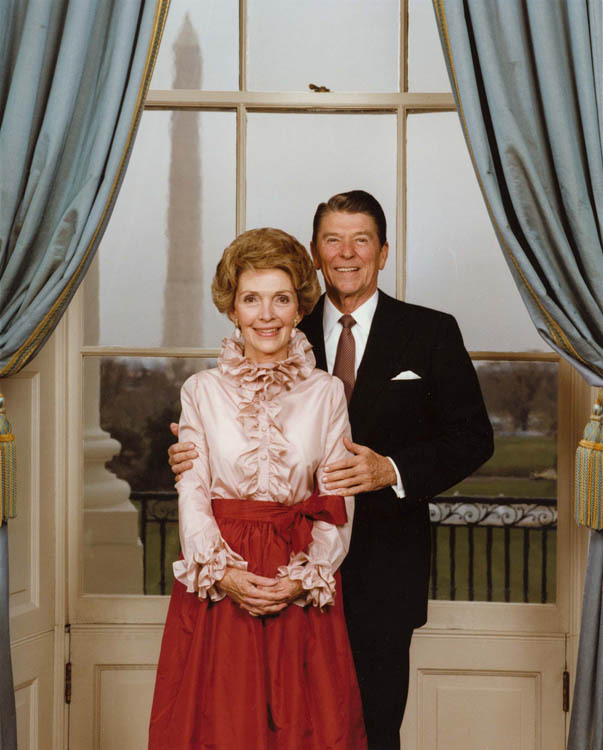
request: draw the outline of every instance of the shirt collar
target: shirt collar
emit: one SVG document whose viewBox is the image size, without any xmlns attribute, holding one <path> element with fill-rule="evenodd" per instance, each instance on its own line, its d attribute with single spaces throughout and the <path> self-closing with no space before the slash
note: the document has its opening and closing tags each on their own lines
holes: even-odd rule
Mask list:
<svg viewBox="0 0 603 750">
<path fill-rule="evenodd" d="M 378 290 L 352 313 L 357 325 L 368 335 L 377 305 L 378 301 Z M 323 328 L 325 340 L 329 337 L 342 314 L 332 302 L 326 294 L 323 315 Z"/>
</svg>

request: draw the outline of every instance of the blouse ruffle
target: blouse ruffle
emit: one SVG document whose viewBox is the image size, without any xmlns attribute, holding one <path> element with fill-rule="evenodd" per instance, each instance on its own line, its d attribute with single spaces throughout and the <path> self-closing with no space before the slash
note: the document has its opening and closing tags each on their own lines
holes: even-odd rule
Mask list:
<svg viewBox="0 0 603 750">
<path fill-rule="evenodd" d="M 232 567 L 247 571 L 247 562 L 239 555 L 231 549 L 225 540 L 218 535 L 210 544 L 196 544 L 196 551 L 192 553 L 188 560 L 182 559 L 173 563 L 174 578 L 186 586 L 187 593 L 198 593 L 199 598 L 204 599 L 208 596 L 213 601 L 219 601 L 225 597 L 225 593 L 216 588 L 215 584 L 223 578 L 227 567 Z"/>
<path fill-rule="evenodd" d="M 278 397 L 283 390 L 289 390 L 300 380 L 306 379 L 312 372 L 316 364 L 312 348 L 304 334 L 294 329 L 287 356 L 284 360 L 260 364 L 245 358 L 242 342 L 233 337 L 224 339 L 221 353 L 218 359 L 218 367 L 221 373 L 236 383 L 238 396 L 238 419 L 248 439 L 248 448 L 239 457 L 243 476 L 240 487 L 241 497 L 263 496 L 291 500 L 291 488 L 288 481 L 289 469 L 284 459 L 287 447 L 278 418 L 281 408 Z M 268 482 L 267 487 L 261 487 L 258 458 L 261 447 L 267 452 Z M 262 445 L 262 426 L 269 429 L 270 439 L 267 445 Z"/>
<path fill-rule="evenodd" d="M 279 567 L 277 577 L 288 577 L 293 580 L 300 580 L 306 593 L 297 601 L 303 605 L 309 604 L 321 608 L 333 605 L 336 585 L 331 564 L 327 556 L 322 554 L 315 548 L 319 545 L 315 545 L 307 552 L 299 552 L 292 556 L 288 565 Z"/>
</svg>

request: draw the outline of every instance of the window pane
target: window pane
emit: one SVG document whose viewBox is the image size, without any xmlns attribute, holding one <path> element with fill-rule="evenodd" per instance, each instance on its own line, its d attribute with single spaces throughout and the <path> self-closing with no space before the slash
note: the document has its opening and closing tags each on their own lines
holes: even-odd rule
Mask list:
<svg viewBox="0 0 603 750">
<path fill-rule="evenodd" d="M 128 170 L 113 213 L 98 253 L 99 272 L 95 278 L 92 270 L 86 284 L 86 324 L 85 343 L 91 345 L 216 347 L 233 325 L 212 306 L 210 287 L 216 265 L 225 247 L 235 237 L 235 175 L 236 125 L 234 112 L 146 111 L 143 117 Z"/>
<path fill-rule="evenodd" d="M 248 0 L 248 89 L 262 91 L 290 90 L 307 92 L 309 83 L 327 87 L 332 91 L 397 91 L 399 87 L 399 0 L 382 0 L 370 3 L 359 0 Z"/>
<path fill-rule="evenodd" d="M 318 204 L 336 193 L 361 188 L 373 194 L 382 204 L 388 222 L 389 258 L 380 280 L 380 288 L 395 297 L 396 254 L 395 249 L 396 164 L 397 136 L 395 115 L 338 114 L 279 114 L 253 113 L 248 116 L 247 227 L 275 226 L 293 234 L 308 248 L 311 240 L 313 215 Z"/>
<path fill-rule="evenodd" d="M 433 548 L 431 597 L 441 599 L 553 603 L 556 597 L 557 463 L 557 364 L 548 362 L 486 361 L 475 364 L 494 432 L 495 447 L 494 456 L 473 475 L 434 501 L 431 506 Z"/>
<path fill-rule="evenodd" d="M 179 555 L 176 492 L 167 457 L 167 448 L 175 441 L 169 429 L 169 423 L 180 418 L 180 386 L 192 373 L 217 365 L 213 359 L 111 358 L 86 357 L 84 361 L 84 523 L 85 529 L 84 590 L 90 593 L 170 593 L 172 579 L 171 564 Z M 113 575 L 116 565 L 123 572 L 118 576 Z"/>
<path fill-rule="evenodd" d="M 548 349 L 533 325 L 513 281 L 492 227 L 474 172 L 456 113 L 410 114 L 407 126 L 407 266 L 406 297 L 408 301 L 442 309 L 455 315 L 461 328 L 467 348 L 471 350 L 506 351 L 543 351 Z"/>
<path fill-rule="evenodd" d="M 238 48 L 239 44 L 238 1 L 231 0 L 172 0 L 170 7 L 150 88 L 161 89 L 237 90 L 239 86 Z"/>
<path fill-rule="evenodd" d="M 451 87 L 445 63 L 432 2 L 428 0 L 409 0 L 408 11 L 408 90 L 412 92 L 449 92 Z"/>
</svg>

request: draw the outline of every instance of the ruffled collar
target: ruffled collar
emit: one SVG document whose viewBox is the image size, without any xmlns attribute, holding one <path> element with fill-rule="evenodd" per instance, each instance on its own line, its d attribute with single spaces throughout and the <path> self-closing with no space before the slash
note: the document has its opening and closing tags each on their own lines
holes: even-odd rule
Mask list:
<svg viewBox="0 0 603 750">
<path fill-rule="evenodd" d="M 243 342 L 233 337 L 224 339 L 218 362 L 219 372 L 236 386 L 237 416 L 247 440 L 246 450 L 239 456 L 238 462 L 242 475 L 240 486 L 241 497 L 279 498 L 283 502 L 291 497 L 292 489 L 288 483 L 289 468 L 285 459 L 288 447 L 279 418 L 283 400 L 277 397 L 283 391 L 289 391 L 296 383 L 309 377 L 315 366 L 315 358 L 306 336 L 296 329 L 288 347 L 288 355 L 286 359 L 260 364 L 253 362 L 244 356 Z M 259 462 L 260 446 L 264 447 L 261 456 L 270 460 Z M 264 478 L 260 483 L 260 462 L 263 466 Z"/>
<path fill-rule="evenodd" d="M 260 364 L 252 361 L 244 356 L 244 345 L 242 340 L 237 339 L 233 336 L 223 339 L 221 351 L 217 361 L 219 371 L 229 378 L 235 380 L 244 391 L 263 392 L 267 400 L 284 389 L 289 390 L 297 380 L 307 379 L 317 364 L 311 346 L 306 337 L 300 330 L 294 329 L 293 335 L 288 348 L 288 355 L 286 359 Z"/>
</svg>

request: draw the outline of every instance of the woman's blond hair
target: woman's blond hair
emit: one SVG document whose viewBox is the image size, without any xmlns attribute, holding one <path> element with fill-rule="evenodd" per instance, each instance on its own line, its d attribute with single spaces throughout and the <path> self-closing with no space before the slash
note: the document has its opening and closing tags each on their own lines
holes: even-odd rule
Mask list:
<svg viewBox="0 0 603 750">
<path fill-rule="evenodd" d="M 289 275 L 297 295 L 299 314 L 305 315 L 311 312 L 320 295 L 320 288 L 315 268 L 309 254 L 302 244 L 294 237 L 281 230 L 270 228 L 262 228 L 247 231 L 238 236 L 224 251 L 223 255 L 216 268 L 216 273 L 212 282 L 212 296 L 214 304 L 220 312 L 229 314 L 234 308 L 234 302 L 240 274 L 247 270 L 255 270 L 280 269 Z"/>
</svg>

